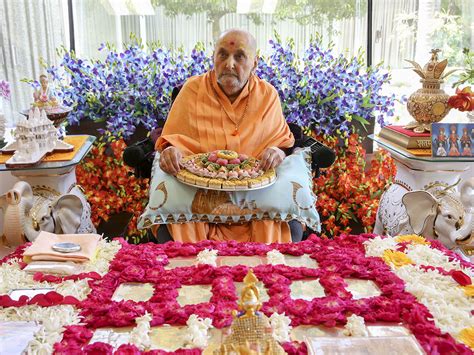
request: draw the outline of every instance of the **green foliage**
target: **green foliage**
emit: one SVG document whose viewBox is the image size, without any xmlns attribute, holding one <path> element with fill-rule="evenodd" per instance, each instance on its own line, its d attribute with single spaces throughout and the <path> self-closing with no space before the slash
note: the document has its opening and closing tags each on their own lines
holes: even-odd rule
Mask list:
<svg viewBox="0 0 474 355">
<path fill-rule="evenodd" d="M 291 19 L 296 21 L 301 24 L 316 24 L 326 20 L 338 20 L 354 16 L 356 9 L 356 5 L 362 9 L 366 9 L 367 0 L 290 0 L 288 1 L 279 1 L 273 15 L 275 19 L 282 20 Z M 206 13 L 208 20 L 213 26 L 213 34 L 215 38 L 220 32 L 219 21 L 224 15 L 228 14 L 235 13 L 237 9 L 237 0 L 227 0 L 223 1 L 215 0 L 191 0 L 187 1 L 167 0 L 151 0 L 154 7 L 162 6 L 168 16 L 175 16 L 180 14 L 191 16 L 197 13 Z M 259 13 L 250 9 L 250 13 L 245 15 L 255 24 L 258 25 L 263 23 L 262 19 Z"/>
<path fill-rule="evenodd" d="M 468 48 L 464 48 L 463 52 L 464 56 L 464 71 L 459 74 L 458 81 L 457 81 L 453 84 L 453 88 L 459 87 L 459 86 L 468 84 L 473 86 L 474 82 L 474 52 L 472 51 Z"/>
<path fill-rule="evenodd" d="M 442 57 L 448 59 L 449 65 L 452 66 L 460 66 L 463 62 L 463 54 L 461 50 L 469 40 L 468 34 L 470 33 L 463 23 L 461 16 L 451 14 L 450 12 L 442 10 L 435 15 L 434 21 L 430 35 L 430 38 L 432 42 L 432 47 L 441 49 Z"/>
</svg>

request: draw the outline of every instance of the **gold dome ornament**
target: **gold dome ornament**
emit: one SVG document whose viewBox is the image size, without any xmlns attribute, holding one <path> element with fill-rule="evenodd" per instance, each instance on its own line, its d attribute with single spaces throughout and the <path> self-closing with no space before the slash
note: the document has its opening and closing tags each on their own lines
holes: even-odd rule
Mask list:
<svg viewBox="0 0 474 355">
<path fill-rule="evenodd" d="M 259 296 L 259 292 L 256 285 L 258 280 L 250 268 L 244 279 L 244 286 L 238 303 L 238 307 L 240 312 L 234 311 L 233 316 L 234 319 L 230 329 L 231 333 L 217 349 L 213 350 L 213 355 L 265 355 L 269 354 L 276 355 L 285 354 L 285 352 L 278 342 L 272 337 L 272 330 L 268 318 L 262 313 L 258 312 L 262 305 Z"/>
<path fill-rule="evenodd" d="M 417 133 L 431 132 L 431 123 L 441 121 L 448 113 L 450 109 L 448 102 L 449 96 L 440 88 L 444 78 L 456 70 L 453 70 L 443 75 L 443 72 L 448 64 L 447 59 L 438 62 L 438 57 L 439 49 L 431 49 L 431 60 L 422 68 L 416 61 L 406 60 L 414 66 L 413 70 L 421 77 L 422 88 L 413 93 L 409 98 L 407 104 L 408 111 L 415 120 L 403 128 L 412 129 Z"/>
</svg>

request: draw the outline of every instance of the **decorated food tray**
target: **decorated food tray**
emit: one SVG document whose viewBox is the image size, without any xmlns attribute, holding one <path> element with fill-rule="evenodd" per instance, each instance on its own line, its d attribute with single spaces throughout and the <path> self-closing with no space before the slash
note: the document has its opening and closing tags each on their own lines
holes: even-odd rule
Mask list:
<svg viewBox="0 0 474 355">
<path fill-rule="evenodd" d="M 177 176 L 178 180 L 185 184 L 201 188 L 226 191 L 244 191 L 260 189 L 272 185 L 276 180 L 276 174 L 274 168 L 267 171 L 260 170 L 259 161 L 255 158 L 229 150 L 218 150 L 208 153 L 203 153 L 191 155 L 186 157 L 181 160 L 181 169 Z"/>
</svg>

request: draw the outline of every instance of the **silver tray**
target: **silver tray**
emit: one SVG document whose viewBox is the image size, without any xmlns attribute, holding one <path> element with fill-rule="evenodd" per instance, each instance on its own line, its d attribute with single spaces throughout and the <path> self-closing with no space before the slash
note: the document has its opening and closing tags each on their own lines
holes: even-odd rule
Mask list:
<svg viewBox="0 0 474 355">
<path fill-rule="evenodd" d="M 266 185 L 262 186 L 244 189 L 238 189 L 218 188 L 206 187 L 197 185 L 182 181 L 176 178 L 180 183 L 190 186 L 203 189 L 210 190 L 220 191 L 233 192 L 241 192 L 252 191 L 261 189 L 266 188 L 273 185 L 277 180 L 277 176 L 275 176 L 275 179 L 270 183 Z"/>
</svg>

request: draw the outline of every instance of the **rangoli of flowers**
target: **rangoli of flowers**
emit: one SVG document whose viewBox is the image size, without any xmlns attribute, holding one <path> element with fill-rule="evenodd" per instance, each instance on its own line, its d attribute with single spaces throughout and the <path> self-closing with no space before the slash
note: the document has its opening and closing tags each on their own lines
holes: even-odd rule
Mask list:
<svg viewBox="0 0 474 355">
<path fill-rule="evenodd" d="M 344 329 L 346 336 L 367 336 L 366 327 L 380 323 L 404 326 L 411 332 L 426 353 L 441 353 L 472 354 L 474 321 L 472 296 L 468 290 L 474 276 L 473 265 L 462 260 L 436 242 L 425 242 L 417 238 L 383 238 L 369 234 L 357 235 L 342 235 L 332 239 L 322 239 L 315 236 L 303 242 L 295 244 L 270 244 L 203 241 L 196 244 L 168 243 L 163 245 L 151 244 L 131 245 L 120 239 L 100 246 L 103 260 L 90 263 L 81 274 L 63 277 L 40 274 L 29 276 L 24 272 L 21 257 L 24 246 L 1 262 L 0 275 L 7 282 L 2 285 L 0 300 L 0 321 L 51 319 L 41 325 L 28 346 L 30 353 L 53 351 L 58 354 L 83 353 L 136 353 L 153 349 L 158 354 L 169 353 L 164 350 L 150 348 L 148 337 L 139 337 L 138 327 L 149 332 L 166 325 L 186 327 L 194 319 L 209 319 L 217 330 L 229 327 L 232 321 L 231 311 L 237 308 L 236 284 L 242 282 L 249 269 L 246 265 L 225 265 L 225 257 L 252 256 L 275 261 L 273 265 L 265 261 L 251 268 L 269 296 L 263 303 L 261 311 L 274 321 L 277 336 L 288 354 L 303 354 L 307 352 L 306 345 L 287 337 L 289 331 L 303 325 Z M 151 284 L 154 292 L 147 301 L 135 301 L 125 298 L 118 301 L 112 299 L 122 284 L 131 285 Z M 210 288 L 210 295 L 206 301 L 180 305 L 177 300 L 182 286 Z M 290 287 L 295 281 L 318 281 L 323 292 L 309 299 L 295 298 Z M 348 279 L 369 280 L 379 288 L 379 294 L 361 298 L 355 297 L 348 289 Z M 131 327 L 130 335 L 123 341 L 94 341 L 96 329 Z M 203 262 L 180 267 L 164 268 L 175 258 L 196 258 L 217 250 L 217 267 Z M 25 288 L 51 287 L 55 290 L 29 298 L 25 296 L 13 301 L 6 293 L 18 284 Z M 303 256 L 315 261 L 310 267 L 285 265 L 279 254 L 292 257 Z M 186 349 L 176 349 L 181 355 L 201 352 L 189 341 Z"/>
</svg>

